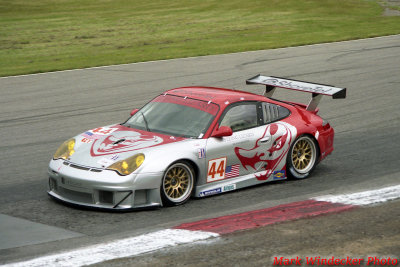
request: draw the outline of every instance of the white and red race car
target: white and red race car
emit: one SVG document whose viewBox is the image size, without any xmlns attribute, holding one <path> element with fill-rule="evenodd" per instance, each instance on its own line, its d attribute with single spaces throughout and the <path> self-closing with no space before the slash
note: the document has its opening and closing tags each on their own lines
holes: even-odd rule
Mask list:
<svg viewBox="0 0 400 267">
<path fill-rule="evenodd" d="M 60 201 L 83 206 L 108 209 L 131 209 L 144 207 L 177 205 L 185 203 L 191 196 L 202 197 L 234 190 L 262 183 L 290 178 L 300 179 L 307 178 L 319 162 L 333 151 L 334 130 L 329 123 L 317 115 L 317 106 L 323 94 L 337 98 L 346 98 L 346 89 L 331 86 L 259 75 L 245 81 L 249 84 L 261 84 L 266 85 L 264 96 L 247 92 L 220 88 L 200 87 L 183 87 L 169 90 L 156 97 L 140 109 L 134 109 L 126 122 L 88 130 L 64 142 L 55 153 L 49 164 L 49 195 Z M 312 97 L 308 105 L 272 99 L 272 94 L 277 87 L 311 93 Z"/>
</svg>

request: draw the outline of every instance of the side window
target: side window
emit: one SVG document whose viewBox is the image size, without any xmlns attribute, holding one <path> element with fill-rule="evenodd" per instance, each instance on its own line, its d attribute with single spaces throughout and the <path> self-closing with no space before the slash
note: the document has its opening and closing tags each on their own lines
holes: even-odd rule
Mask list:
<svg viewBox="0 0 400 267">
<path fill-rule="evenodd" d="M 235 105 L 228 110 L 225 114 L 221 122 L 220 121 L 220 126 L 227 126 L 231 127 L 234 132 L 243 130 L 258 126 L 257 119 L 257 103 L 247 103 L 245 104 Z"/>
<path fill-rule="evenodd" d="M 281 106 L 269 103 L 263 102 L 262 104 L 263 118 L 264 124 L 266 124 L 283 119 L 290 115 L 290 111 L 287 109 Z"/>
</svg>

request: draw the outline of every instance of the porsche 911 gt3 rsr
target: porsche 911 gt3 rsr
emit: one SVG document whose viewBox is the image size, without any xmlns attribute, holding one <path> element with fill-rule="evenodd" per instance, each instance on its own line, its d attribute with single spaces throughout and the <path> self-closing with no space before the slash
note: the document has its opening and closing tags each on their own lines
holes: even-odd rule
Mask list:
<svg viewBox="0 0 400 267">
<path fill-rule="evenodd" d="M 264 96 L 235 90 L 205 87 L 185 87 L 168 90 L 155 98 L 140 109 L 132 110 L 130 118 L 124 123 L 95 128 L 84 132 L 64 142 L 55 153 L 49 164 L 49 195 L 61 201 L 82 206 L 118 210 L 157 206 L 170 206 L 184 204 L 191 196 L 204 197 L 263 183 L 291 178 L 300 179 L 307 178 L 319 162 L 333 151 L 334 131 L 330 124 L 317 115 L 317 105 L 322 95 L 328 95 L 334 98 L 345 98 L 346 89 L 324 85 L 259 75 L 246 81 L 249 84 L 261 84 L 266 85 Z M 275 88 L 283 88 L 312 93 L 312 99 L 308 105 L 271 99 Z"/>
</svg>

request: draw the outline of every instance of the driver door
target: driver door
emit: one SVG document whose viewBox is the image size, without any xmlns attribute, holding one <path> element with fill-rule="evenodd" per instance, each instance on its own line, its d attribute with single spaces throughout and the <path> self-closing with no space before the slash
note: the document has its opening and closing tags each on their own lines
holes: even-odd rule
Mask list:
<svg viewBox="0 0 400 267">
<path fill-rule="evenodd" d="M 219 126 L 228 126 L 232 129 L 233 133 L 231 136 L 219 137 L 212 137 L 208 138 L 206 147 L 207 171 L 207 183 L 221 181 L 241 176 L 255 172 L 255 170 L 241 164 L 241 160 L 237 155 L 238 152 L 237 147 L 251 147 L 263 133 L 266 127 L 262 125 L 262 113 L 260 104 L 257 102 L 241 102 L 233 104 L 226 109 L 219 121 Z M 254 163 L 254 168 L 258 169 L 263 166 L 262 162 Z"/>
</svg>

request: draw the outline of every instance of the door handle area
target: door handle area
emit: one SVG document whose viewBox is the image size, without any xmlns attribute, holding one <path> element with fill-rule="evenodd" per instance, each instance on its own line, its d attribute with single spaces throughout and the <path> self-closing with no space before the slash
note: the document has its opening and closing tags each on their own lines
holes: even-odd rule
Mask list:
<svg viewBox="0 0 400 267">
<path fill-rule="evenodd" d="M 265 143 L 269 141 L 270 139 L 270 137 L 268 136 L 263 138 L 259 141 L 262 143 Z"/>
</svg>

